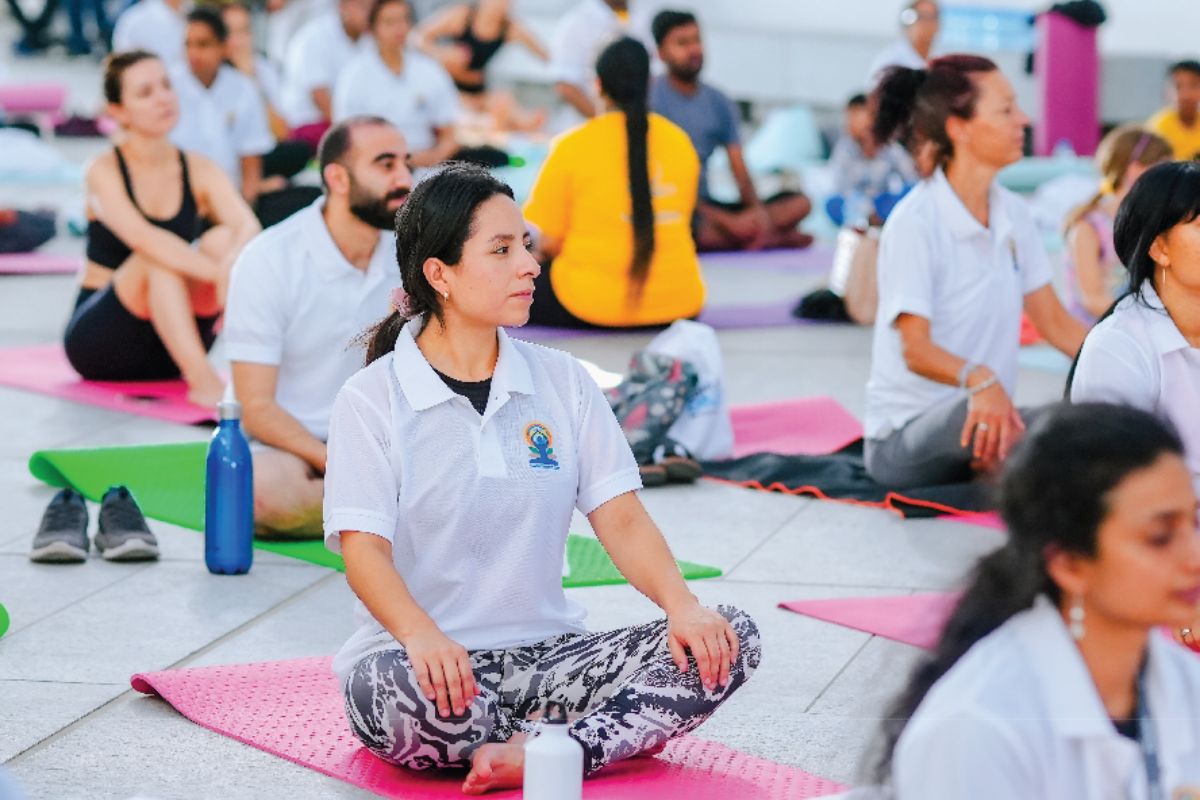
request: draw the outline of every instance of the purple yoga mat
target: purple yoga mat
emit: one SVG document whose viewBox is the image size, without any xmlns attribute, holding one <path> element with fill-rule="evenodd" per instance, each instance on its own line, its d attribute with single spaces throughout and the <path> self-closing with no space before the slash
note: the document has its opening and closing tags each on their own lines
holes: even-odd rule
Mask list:
<svg viewBox="0 0 1200 800">
<path fill-rule="evenodd" d="M 744 270 L 755 270 L 797 274 L 822 274 L 828 272 L 832 266 L 834 251 L 829 244 L 817 243 L 808 248 L 802 249 L 773 250 L 750 252 L 743 251 L 703 253 L 700 257 L 703 268 L 711 267 Z"/>
<path fill-rule="evenodd" d="M 768 303 L 713 306 L 704 308 L 698 317 L 698 321 L 720 330 L 753 329 L 771 327 L 814 324 L 813 321 L 796 318 L 791 312 L 797 301 L 790 299 Z M 547 327 L 536 325 L 527 325 L 522 327 L 508 329 L 509 334 L 515 338 L 529 342 L 544 343 L 574 338 L 604 336 L 619 334 L 656 333 L 657 329 L 649 328 L 568 329 Z"/>
</svg>

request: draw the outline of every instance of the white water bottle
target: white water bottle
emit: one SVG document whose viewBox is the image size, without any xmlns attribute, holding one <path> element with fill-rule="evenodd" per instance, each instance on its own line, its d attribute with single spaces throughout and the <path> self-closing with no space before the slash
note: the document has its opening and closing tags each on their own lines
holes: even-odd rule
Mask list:
<svg viewBox="0 0 1200 800">
<path fill-rule="evenodd" d="M 536 737 L 525 745 L 523 800 L 581 800 L 583 777 L 583 753 L 581 745 L 569 736 L 565 707 L 560 702 L 547 703 L 546 711 Z"/>
</svg>

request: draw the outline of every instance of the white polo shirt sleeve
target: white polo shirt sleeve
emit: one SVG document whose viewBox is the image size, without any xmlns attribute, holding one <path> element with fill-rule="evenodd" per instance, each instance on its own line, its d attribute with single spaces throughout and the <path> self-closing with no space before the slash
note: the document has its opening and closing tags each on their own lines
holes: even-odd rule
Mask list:
<svg viewBox="0 0 1200 800">
<path fill-rule="evenodd" d="M 278 366 L 282 359 L 287 321 L 285 310 L 286 299 L 281 291 L 281 284 L 270 263 L 264 260 L 274 248 L 263 243 L 260 236 L 242 250 L 232 269 L 222 332 L 227 357 L 234 362 L 244 362 Z"/>
<path fill-rule="evenodd" d="M 617 496 L 642 489 L 639 469 L 627 440 L 606 398 L 582 365 L 576 360 L 573 365 L 572 379 L 578 386 L 577 433 L 579 472 L 579 482 L 575 507 L 585 516 Z"/>
<path fill-rule="evenodd" d="M 341 553 L 341 532 L 346 531 L 366 532 L 393 542 L 396 530 L 399 489 L 398 480 L 389 455 L 391 437 L 388 411 L 354 386 L 347 385 L 338 393 L 331 416 L 324 490 L 323 514 L 326 547 L 334 553 Z"/>
<path fill-rule="evenodd" d="M 1022 286 L 1022 294 L 1027 295 L 1052 282 L 1053 268 L 1038 227 L 1033 217 L 1028 203 L 1019 197 L 1012 196 L 1009 210 L 1014 228 L 1013 240 Z"/>
<path fill-rule="evenodd" d="M 234 146 L 239 157 L 260 156 L 272 150 L 275 145 L 275 140 L 270 130 L 265 104 L 251 80 L 240 75 L 245 80 L 239 81 L 237 104 L 237 110 L 231 134 Z"/>
<path fill-rule="evenodd" d="M 336 123 L 361 112 L 362 105 L 358 97 L 358 90 L 369 91 L 374 85 L 373 81 L 365 80 L 366 76 L 362 74 L 366 68 L 363 55 L 355 57 L 341 72 L 332 89 L 332 100 L 331 104 L 332 120 Z"/>
<path fill-rule="evenodd" d="M 1070 390 L 1072 402 L 1103 402 L 1127 405 L 1151 412 L 1155 412 L 1159 385 L 1159 378 L 1152 364 L 1148 363 L 1146 354 L 1131 335 L 1108 323 L 1115 318 L 1110 317 L 1090 332 L 1082 348 Z"/>
<path fill-rule="evenodd" d="M 594 35 L 587 30 L 586 19 L 578 11 L 563 18 L 555 30 L 551 43 L 550 78 L 555 81 L 567 83 L 578 86 L 586 90 L 593 74 L 594 64 L 590 62 L 595 46 Z"/>
<path fill-rule="evenodd" d="M 894 224 L 885 226 L 881 240 L 877 266 L 879 306 L 878 318 L 887 325 L 893 325 L 899 315 L 907 313 L 931 320 L 934 312 L 934 294 L 935 272 L 938 259 L 930 231 L 917 220 L 904 220 L 910 224 Z"/>
<path fill-rule="evenodd" d="M 430 121 L 435 128 L 446 128 L 457 124 L 460 117 L 460 107 L 459 94 L 449 73 L 439 64 L 432 61 L 429 79 L 431 99 Z"/>
</svg>

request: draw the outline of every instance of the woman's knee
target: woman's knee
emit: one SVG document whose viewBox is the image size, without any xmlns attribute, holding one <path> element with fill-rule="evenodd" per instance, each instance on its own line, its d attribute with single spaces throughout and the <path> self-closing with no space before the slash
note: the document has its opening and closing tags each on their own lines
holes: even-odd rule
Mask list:
<svg viewBox="0 0 1200 800">
<path fill-rule="evenodd" d="M 435 702 L 426 698 L 403 650 L 390 650 L 365 657 L 356 664 L 345 687 L 347 713 L 354 733 L 371 751 L 384 760 L 410 769 L 421 770 L 467 766 L 474 751 L 489 740 L 495 723 L 483 698 L 476 698 L 461 716 L 439 717 Z"/>
<path fill-rule="evenodd" d="M 748 678 L 759 665 L 761 658 L 761 635 L 756 621 L 746 612 L 734 606 L 728 605 L 720 605 L 716 609 L 732 626 L 737 637 L 739 649 L 738 661 L 742 664 L 745 677 Z"/>
</svg>

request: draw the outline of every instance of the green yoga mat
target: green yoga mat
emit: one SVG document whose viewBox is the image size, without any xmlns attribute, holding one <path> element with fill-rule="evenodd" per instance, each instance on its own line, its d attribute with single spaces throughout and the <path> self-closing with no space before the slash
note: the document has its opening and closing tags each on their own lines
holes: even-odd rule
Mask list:
<svg viewBox="0 0 1200 800">
<path fill-rule="evenodd" d="M 123 484 L 128 487 L 148 517 L 198 531 L 204 528 L 204 489 L 207 442 L 68 450 L 37 451 L 30 459 L 29 469 L 36 478 L 55 487 L 71 487 L 97 503 L 110 486 Z M 568 537 L 567 550 L 570 573 L 563 581 L 565 588 L 619 584 L 625 582 L 601 544 L 594 538 L 572 535 Z M 273 541 L 256 539 L 254 547 L 312 563 L 344 571 L 342 558 L 326 549 L 322 541 Z M 721 570 L 680 560 L 679 566 L 685 578 L 694 580 L 721 576 Z"/>
<path fill-rule="evenodd" d="M 0 637 L 3 637 L 10 625 L 10 617 L 5 607 L 0 603 Z"/>
</svg>

